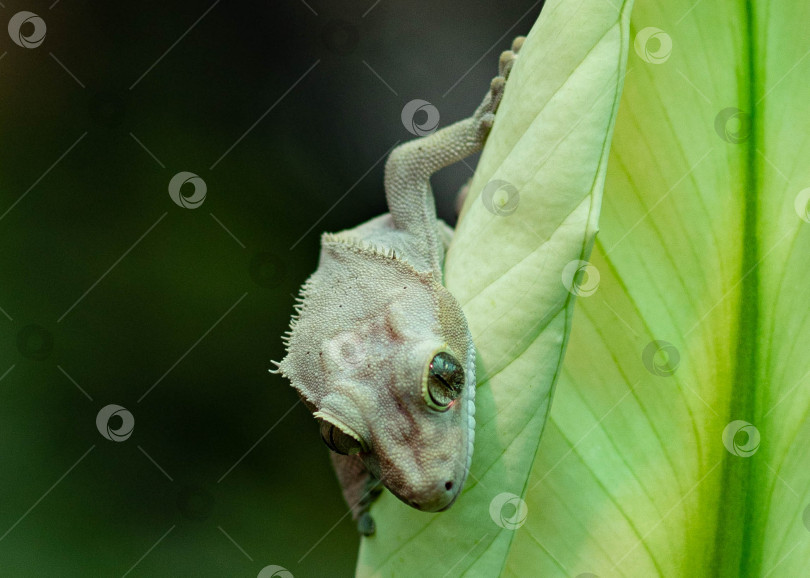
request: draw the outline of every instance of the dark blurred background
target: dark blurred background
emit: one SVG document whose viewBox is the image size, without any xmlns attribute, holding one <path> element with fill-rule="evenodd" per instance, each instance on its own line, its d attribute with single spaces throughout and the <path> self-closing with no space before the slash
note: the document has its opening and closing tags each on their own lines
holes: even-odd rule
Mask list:
<svg viewBox="0 0 810 578">
<path fill-rule="evenodd" d="M 284 566 L 297 577 L 352 574 L 359 541 L 311 416 L 282 377 L 269 374 L 270 360 L 284 357 L 280 336 L 287 328 L 296 290 L 316 266 L 320 232 L 348 228 L 385 211 L 382 177 L 384 155 L 398 141 L 413 138 L 399 118 L 404 104 L 418 97 L 436 105 L 443 126 L 471 114 L 514 35 L 527 33 L 541 9 L 538 2 L 286 0 L 282 2 L 117 2 L 5 0 L 0 8 L 0 272 L 0 460 L 0 576 L 256 576 L 267 565 Z M 208 189 L 203 203 L 194 209 L 177 206 L 168 193 L 169 180 L 182 170 L 197 174 Z M 434 178 L 441 216 L 453 221 L 453 196 L 472 171 L 460 164 Z M 5 25 L 23 10 L 22 24 L 7 34 Z M 97 426 L 97 414 L 112 403 L 110 419 Z M 186 197 L 196 190 L 190 182 L 179 191 Z M 129 414 L 135 429 L 126 437 Z"/>
</svg>

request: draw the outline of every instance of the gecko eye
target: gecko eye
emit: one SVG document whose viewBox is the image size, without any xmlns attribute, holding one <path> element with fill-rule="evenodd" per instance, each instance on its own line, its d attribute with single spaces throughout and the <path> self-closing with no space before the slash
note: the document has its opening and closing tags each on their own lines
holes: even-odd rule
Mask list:
<svg viewBox="0 0 810 578">
<path fill-rule="evenodd" d="M 447 410 L 460 395 L 463 390 L 465 382 L 464 369 L 455 357 L 445 351 L 441 351 L 434 356 L 429 365 L 423 388 L 423 395 L 428 405 L 434 409 L 441 411 Z"/>
<path fill-rule="evenodd" d="M 320 433 L 323 440 L 329 449 L 339 454 L 346 455 L 352 455 L 359 454 L 363 449 L 361 442 L 332 424 L 324 420 L 320 420 Z"/>
</svg>

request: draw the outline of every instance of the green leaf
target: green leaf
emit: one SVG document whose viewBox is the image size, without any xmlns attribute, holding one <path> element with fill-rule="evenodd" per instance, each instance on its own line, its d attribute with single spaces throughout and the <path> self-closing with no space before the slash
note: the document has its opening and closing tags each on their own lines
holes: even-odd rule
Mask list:
<svg viewBox="0 0 810 578">
<path fill-rule="evenodd" d="M 591 260 L 602 277 L 597 292 L 580 301 L 549 424 L 535 458 L 526 492 L 527 522 L 515 532 L 504 575 L 579 576 L 806 576 L 810 565 L 810 442 L 810 374 L 808 305 L 810 234 L 808 207 L 810 180 L 810 38 L 807 34 L 810 4 L 764 1 L 711 2 L 637 0 L 630 25 L 634 43 L 609 161 L 601 228 Z"/>
<path fill-rule="evenodd" d="M 629 44 L 630 0 L 616 7 L 607 0 L 550 0 L 523 46 L 479 166 L 446 265 L 446 282 L 465 310 L 479 355 L 475 452 L 469 477 L 456 504 L 447 512 L 429 515 L 409 508 L 386 493 L 373 508 L 378 533 L 362 541 L 357 575 L 497 575 L 510 558 L 516 533 L 502 514 L 517 504 L 530 483 L 529 476 L 549 409 L 552 390 L 560 370 L 577 292 L 585 295 L 598 280 L 586 263 L 597 228 L 610 141 L 623 82 Z M 507 518 L 520 517 L 519 509 Z"/>
</svg>

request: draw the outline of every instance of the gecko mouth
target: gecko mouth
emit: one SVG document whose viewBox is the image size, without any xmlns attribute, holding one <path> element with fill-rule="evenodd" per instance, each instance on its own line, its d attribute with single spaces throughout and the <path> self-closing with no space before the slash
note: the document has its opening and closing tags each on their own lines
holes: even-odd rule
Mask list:
<svg viewBox="0 0 810 578">
<path fill-rule="evenodd" d="M 458 497 L 461 492 L 461 486 L 455 484 L 451 479 L 443 484 L 444 491 L 424 500 L 405 497 L 393 492 L 396 497 L 408 505 L 415 509 L 426 512 L 442 512 L 451 507 Z M 451 495 L 451 490 L 455 490 Z"/>
<path fill-rule="evenodd" d="M 460 488 L 459 488 L 448 503 L 448 504 L 441 508 L 435 511 L 438 512 L 443 512 L 447 510 L 453 505 L 460 494 L 461 493 Z"/>
<path fill-rule="evenodd" d="M 460 492 L 456 492 L 452 497 L 448 503 L 439 508 L 427 507 L 425 505 L 421 504 L 414 500 L 401 500 L 403 501 L 415 509 L 426 512 L 443 512 L 449 509 L 453 505 L 457 498 Z"/>
</svg>

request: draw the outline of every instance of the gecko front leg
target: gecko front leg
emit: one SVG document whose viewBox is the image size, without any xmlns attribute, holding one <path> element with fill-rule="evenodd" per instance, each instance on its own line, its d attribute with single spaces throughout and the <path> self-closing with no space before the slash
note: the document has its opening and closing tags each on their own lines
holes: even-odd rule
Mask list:
<svg viewBox="0 0 810 578">
<path fill-rule="evenodd" d="M 382 483 L 367 470 L 359 456 L 355 455 L 342 455 L 332 452 L 331 457 L 334 468 L 341 486 L 344 498 L 351 510 L 353 519 L 356 521 L 358 532 L 365 536 L 373 535 L 375 531 L 375 524 L 369 512 L 371 505 L 381 492 L 383 487 Z"/>
<path fill-rule="evenodd" d="M 444 257 L 444 250 L 436 229 L 437 218 L 430 180 L 432 174 L 481 150 L 492 127 L 496 113 L 502 98 L 506 81 L 525 37 L 519 37 L 514 40 L 511 50 L 503 52 L 499 61 L 499 75 L 492 80 L 490 88 L 483 101 L 472 116 L 440 130 L 433 134 L 401 145 L 392 151 L 387 161 L 385 171 L 385 191 L 390 212 L 397 228 L 412 233 L 420 243 L 423 254 L 430 255 L 433 273 L 441 283 Z"/>
</svg>

